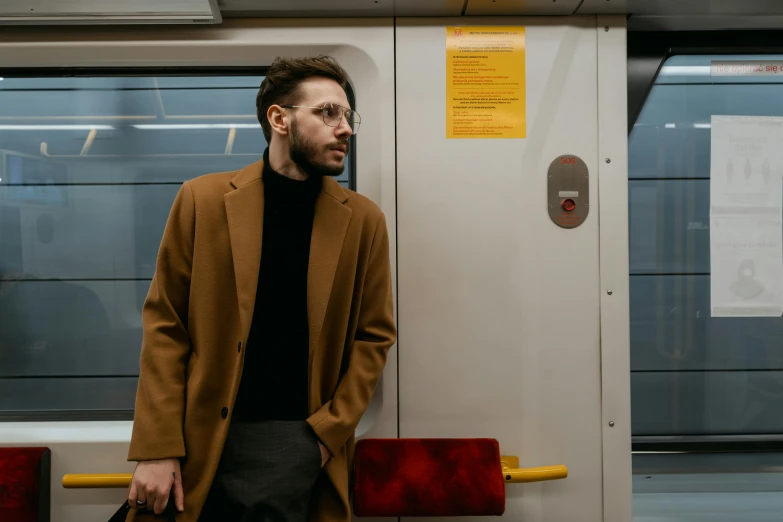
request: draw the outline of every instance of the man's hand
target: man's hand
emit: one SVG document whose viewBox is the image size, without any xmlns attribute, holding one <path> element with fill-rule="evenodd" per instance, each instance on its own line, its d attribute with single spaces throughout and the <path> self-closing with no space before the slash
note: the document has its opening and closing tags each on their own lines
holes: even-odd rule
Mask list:
<svg viewBox="0 0 783 522">
<path fill-rule="evenodd" d="M 171 459 L 145 461 L 139 462 L 133 475 L 128 496 L 129 503 L 131 508 L 152 510 L 156 514 L 163 514 L 173 487 L 175 506 L 181 513 L 184 509 L 184 496 L 181 477 L 180 462 L 177 458 Z M 137 501 L 143 503 L 138 505 Z"/>
<path fill-rule="evenodd" d="M 321 467 L 323 468 L 328 461 L 331 457 L 331 455 L 328 449 L 319 441 L 318 444 L 320 449 L 322 461 Z"/>
</svg>

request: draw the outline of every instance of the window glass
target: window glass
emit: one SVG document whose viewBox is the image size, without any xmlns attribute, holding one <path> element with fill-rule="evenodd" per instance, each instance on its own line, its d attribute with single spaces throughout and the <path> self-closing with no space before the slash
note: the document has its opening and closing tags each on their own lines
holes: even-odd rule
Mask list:
<svg viewBox="0 0 783 522">
<path fill-rule="evenodd" d="M 263 76 L 209 74 L 128 76 L 4 77 L 0 81 L 0 418 L 80 418 L 94 418 L 97 411 L 131 419 L 138 371 L 141 340 L 141 308 L 154 272 L 158 247 L 171 205 L 182 182 L 206 173 L 236 170 L 258 160 L 266 144 L 255 114 L 255 98 Z M 352 164 L 349 156 L 340 184 L 353 188 Z"/>
<path fill-rule="evenodd" d="M 629 137 L 629 203 L 633 432 L 634 436 L 755 435 L 783 433 L 783 321 L 779 318 L 712 318 L 710 312 L 710 244 L 709 215 L 711 132 L 711 115 L 783 116 L 783 86 L 779 78 L 765 76 L 723 77 L 710 75 L 711 60 L 783 60 L 783 56 L 674 56 L 667 60 Z"/>
<path fill-rule="evenodd" d="M 783 478 L 779 465 L 783 455 L 775 452 L 783 434 L 783 318 L 711 318 L 710 200 L 711 122 L 712 115 L 783 116 L 783 84 L 777 76 L 710 76 L 712 60 L 783 60 L 783 56 L 672 56 L 664 64 L 629 138 L 629 206 L 632 432 L 637 451 L 633 456 L 634 521 L 687 521 L 708 520 L 762 522 L 775 520 L 783 508 Z"/>
</svg>

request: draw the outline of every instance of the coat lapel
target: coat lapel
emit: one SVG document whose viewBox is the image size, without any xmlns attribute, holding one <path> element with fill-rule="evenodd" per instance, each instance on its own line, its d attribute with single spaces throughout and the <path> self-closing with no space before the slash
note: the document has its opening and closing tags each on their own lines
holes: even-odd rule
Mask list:
<svg viewBox="0 0 783 522">
<path fill-rule="evenodd" d="M 240 320 L 245 336 L 249 334 L 255 302 L 262 251 L 264 195 L 262 179 L 263 162 L 257 162 L 240 171 L 230 182 L 237 189 L 225 195 L 225 201 L 239 307 Z M 316 201 L 311 242 L 307 287 L 308 297 L 308 318 L 311 356 L 320 336 L 343 244 L 352 213 L 351 209 L 344 204 L 348 199 L 348 194 L 332 178 L 325 178 L 322 191 Z"/>
<path fill-rule="evenodd" d="M 237 189 L 224 196 L 228 223 L 239 308 L 240 320 L 246 341 L 251 325 L 257 289 L 261 255 L 263 224 L 263 210 L 264 196 L 262 178 L 263 162 L 256 162 L 240 171 L 230 182 Z"/>
<path fill-rule="evenodd" d="M 348 200 L 348 195 L 335 180 L 326 177 L 323 181 L 323 188 L 316 201 L 308 271 L 308 314 L 310 349 L 311 359 L 320 336 L 344 241 L 352 213 L 351 209 L 344 204 Z"/>
</svg>

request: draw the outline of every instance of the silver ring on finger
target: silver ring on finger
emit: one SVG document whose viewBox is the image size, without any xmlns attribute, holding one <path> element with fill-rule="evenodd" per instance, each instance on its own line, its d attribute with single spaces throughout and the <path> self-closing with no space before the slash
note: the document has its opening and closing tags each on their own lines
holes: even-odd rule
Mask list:
<svg viewBox="0 0 783 522">
<path fill-rule="evenodd" d="M 138 500 L 136 502 L 136 507 L 140 509 L 141 509 L 145 508 L 147 504 L 146 501 Z"/>
</svg>

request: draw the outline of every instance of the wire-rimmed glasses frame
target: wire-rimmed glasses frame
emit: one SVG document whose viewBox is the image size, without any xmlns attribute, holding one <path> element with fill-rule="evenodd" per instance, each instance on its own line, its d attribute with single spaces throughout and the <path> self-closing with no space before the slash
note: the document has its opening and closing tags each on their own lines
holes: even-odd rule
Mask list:
<svg viewBox="0 0 783 522">
<path fill-rule="evenodd" d="M 301 108 L 318 109 L 321 111 L 323 120 L 326 125 L 332 127 L 338 127 L 344 117 L 351 128 L 354 135 L 358 132 L 361 122 L 361 116 L 354 110 L 330 103 L 327 103 L 322 106 L 309 106 L 287 105 L 282 105 L 283 108 Z"/>
</svg>

